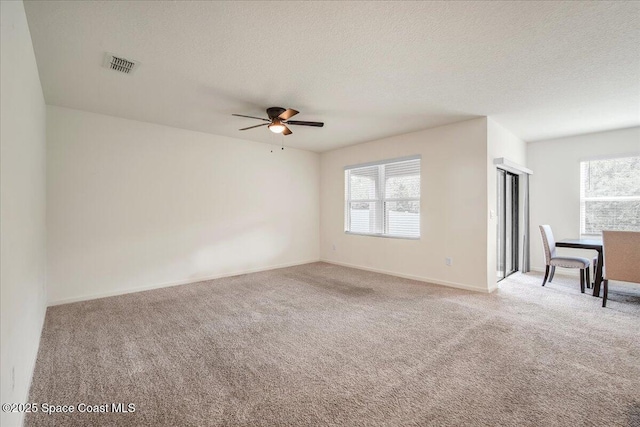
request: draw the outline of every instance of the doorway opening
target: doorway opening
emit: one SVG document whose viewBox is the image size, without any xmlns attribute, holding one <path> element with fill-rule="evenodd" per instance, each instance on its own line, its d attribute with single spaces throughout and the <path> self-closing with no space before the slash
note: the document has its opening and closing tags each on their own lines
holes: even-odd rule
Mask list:
<svg viewBox="0 0 640 427">
<path fill-rule="evenodd" d="M 512 173 L 501 169 L 497 169 L 497 264 L 496 268 L 497 274 L 497 280 L 500 281 L 518 270 L 518 205 L 519 201 L 518 184 L 518 175 Z"/>
</svg>

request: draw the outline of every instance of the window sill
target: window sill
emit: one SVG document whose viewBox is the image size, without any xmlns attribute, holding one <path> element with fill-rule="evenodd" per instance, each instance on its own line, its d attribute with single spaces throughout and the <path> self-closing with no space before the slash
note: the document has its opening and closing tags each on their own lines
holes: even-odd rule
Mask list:
<svg viewBox="0 0 640 427">
<path fill-rule="evenodd" d="M 396 236 L 392 235 L 381 234 L 365 233 L 359 233 L 355 232 L 345 231 L 345 234 L 350 235 L 360 236 L 373 237 L 378 237 L 395 239 L 412 240 L 419 240 L 422 238 L 420 237 Z"/>
</svg>

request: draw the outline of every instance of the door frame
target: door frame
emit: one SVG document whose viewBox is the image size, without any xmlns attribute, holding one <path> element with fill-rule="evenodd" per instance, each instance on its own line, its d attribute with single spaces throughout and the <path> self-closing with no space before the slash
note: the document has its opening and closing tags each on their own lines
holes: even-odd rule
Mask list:
<svg viewBox="0 0 640 427">
<path fill-rule="evenodd" d="M 503 239 L 501 243 L 496 242 L 497 246 L 502 248 L 502 252 L 498 258 L 496 268 L 497 273 L 500 259 L 504 261 L 502 272 L 497 281 L 500 281 L 519 270 L 519 183 L 519 175 L 510 171 L 498 168 L 497 179 L 496 183 L 498 191 L 502 190 L 502 195 L 496 194 L 496 202 L 502 197 L 502 212 L 498 212 L 498 227 L 502 226 L 502 233 L 497 233 L 495 237 L 499 238 L 501 234 Z M 507 180 L 512 179 L 511 192 L 511 230 L 507 230 L 507 200 Z M 511 239 L 511 269 L 507 272 L 507 232 L 509 232 Z M 498 187 L 498 181 L 502 178 L 502 185 Z"/>
</svg>

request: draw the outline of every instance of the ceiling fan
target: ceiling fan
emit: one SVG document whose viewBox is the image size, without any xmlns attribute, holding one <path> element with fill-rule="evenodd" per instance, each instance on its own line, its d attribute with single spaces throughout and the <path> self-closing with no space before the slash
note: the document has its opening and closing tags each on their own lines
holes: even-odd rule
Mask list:
<svg viewBox="0 0 640 427">
<path fill-rule="evenodd" d="M 271 107 L 266 109 L 269 119 L 237 114 L 231 114 L 234 116 L 243 117 L 261 120 L 268 122 L 240 129 L 238 130 L 242 131 L 268 125 L 269 130 L 275 133 L 281 133 L 285 135 L 289 135 L 293 133 L 286 125 L 295 125 L 319 127 L 323 127 L 324 123 L 320 122 L 288 120 L 292 117 L 298 114 L 299 112 L 293 109 L 287 109 L 280 107 Z"/>
</svg>

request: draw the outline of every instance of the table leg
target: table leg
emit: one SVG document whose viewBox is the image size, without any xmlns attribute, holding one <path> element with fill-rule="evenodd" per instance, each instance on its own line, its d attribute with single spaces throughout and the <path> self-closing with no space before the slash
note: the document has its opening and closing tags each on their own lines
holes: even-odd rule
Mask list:
<svg viewBox="0 0 640 427">
<path fill-rule="evenodd" d="M 603 251 L 598 249 L 598 261 L 596 270 L 596 274 L 594 280 L 594 285 L 593 296 L 600 297 L 600 290 L 602 282 L 603 277 L 602 273 L 603 263 Z"/>
</svg>

